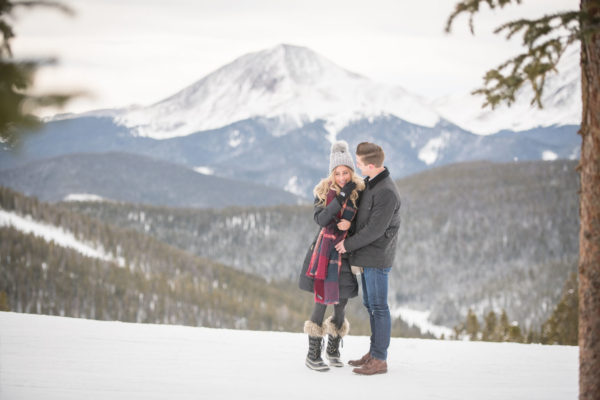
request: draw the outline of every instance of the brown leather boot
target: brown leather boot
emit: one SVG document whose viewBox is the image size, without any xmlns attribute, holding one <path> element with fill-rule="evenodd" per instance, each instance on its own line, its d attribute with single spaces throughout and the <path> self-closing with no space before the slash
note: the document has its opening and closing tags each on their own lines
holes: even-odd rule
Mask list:
<svg viewBox="0 0 600 400">
<path fill-rule="evenodd" d="M 366 353 L 361 359 L 355 360 L 350 360 L 348 363 L 349 365 L 357 367 L 363 366 L 365 364 L 372 358 L 370 352 Z"/>
<path fill-rule="evenodd" d="M 353 369 L 353 373 L 364 375 L 370 375 L 387 373 L 387 362 L 384 360 L 380 360 L 376 358 L 371 358 L 371 360 L 361 367 Z"/>
</svg>

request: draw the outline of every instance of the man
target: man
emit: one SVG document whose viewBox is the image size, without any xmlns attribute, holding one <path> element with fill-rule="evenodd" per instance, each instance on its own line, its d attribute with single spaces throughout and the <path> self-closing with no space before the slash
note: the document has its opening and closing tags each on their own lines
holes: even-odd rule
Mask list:
<svg viewBox="0 0 600 400">
<path fill-rule="evenodd" d="M 381 147 L 373 143 L 363 142 L 358 145 L 356 151 L 356 164 L 365 178 L 366 187 L 362 194 L 356 220 L 356 229 L 354 235 L 335 245 L 339 253 L 349 252 L 350 264 L 362 268 L 361 280 L 363 292 L 363 302 L 369 313 L 371 330 L 370 349 L 360 360 L 350 360 L 349 364 L 356 367 L 353 372 L 364 375 L 387 373 L 387 350 L 390 344 L 391 328 L 391 317 L 387 301 L 388 285 L 388 276 L 394 259 L 397 242 L 397 234 L 400 224 L 400 199 L 398 190 L 387 169 L 383 164 L 385 156 Z"/>
</svg>

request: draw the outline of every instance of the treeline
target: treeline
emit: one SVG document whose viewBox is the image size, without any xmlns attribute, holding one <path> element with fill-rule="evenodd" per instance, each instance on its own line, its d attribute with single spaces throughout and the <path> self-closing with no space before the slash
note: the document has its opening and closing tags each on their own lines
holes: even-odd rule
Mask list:
<svg viewBox="0 0 600 400">
<path fill-rule="evenodd" d="M 88 217 L 46 204 L 4 188 L 0 188 L 0 205 L 21 215 L 31 215 L 34 220 L 61 227 L 75 235 L 78 239 L 102 248 L 116 259 L 124 259 L 124 268 L 113 262 L 84 256 L 76 251 L 49 243 L 32 235 L 26 235 L 13 228 L 2 228 L 0 243 L 0 291 L 5 293 L 8 307 L 13 311 L 101 319 L 112 319 L 131 322 L 176 323 L 185 325 L 275 330 L 299 330 L 310 308 L 290 291 L 269 283 L 263 278 L 244 273 L 209 260 L 199 258 L 135 231 L 119 229 Z"/>
<path fill-rule="evenodd" d="M 432 311 L 431 317 L 435 323 L 452 326 L 462 319 L 469 308 L 484 312 L 503 309 L 523 327 L 537 330 L 549 316 L 560 297 L 561 289 L 569 274 L 577 269 L 579 227 L 578 176 L 575 170 L 577 161 L 558 160 L 551 162 L 523 162 L 503 164 L 484 162 L 457 164 L 424 172 L 398 181 L 404 212 L 395 268 L 390 279 L 396 282 L 395 290 L 398 302 L 426 306 Z"/>
<path fill-rule="evenodd" d="M 402 200 L 402 218 L 396 260 L 390 276 L 390 296 L 393 304 L 432 311 L 433 323 L 452 327 L 463 319 L 469 307 L 484 312 L 503 309 L 525 329 L 539 329 L 559 299 L 564 281 L 576 268 L 578 253 L 578 178 L 575 169 L 576 161 L 558 160 L 551 162 L 524 162 L 504 164 L 481 162 L 459 164 L 438 168 L 397 181 Z M 222 210 L 204 209 L 180 209 L 116 203 L 63 203 L 61 207 L 150 235 L 159 240 L 194 254 L 273 280 L 295 281 L 304 252 L 318 229 L 312 218 L 312 206 L 303 206 L 230 208 Z"/>
<path fill-rule="evenodd" d="M 221 209 L 196 209 L 174 208 L 137 204 L 106 202 L 74 202 L 58 204 L 60 207 L 123 227 L 130 228 L 152 236 L 159 240 L 202 257 L 217 261 L 243 271 L 264 276 L 270 279 L 291 281 L 296 279 L 305 252 L 319 228 L 312 218 L 312 206 L 236 207 Z"/>
<path fill-rule="evenodd" d="M 131 322 L 168 324 L 258 330 L 301 331 L 305 320 L 310 316 L 313 302 L 309 293 L 302 292 L 291 282 L 269 281 L 263 277 L 255 276 L 191 254 L 133 230 L 121 229 L 58 207 L 46 204 L 0 187 L 0 203 L 3 209 L 22 215 L 31 215 L 34 220 L 58 226 L 75 234 L 82 241 L 113 255 L 114 261 L 88 257 L 72 249 L 63 247 L 10 227 L 0 227 L 0 311 L 8 311 Z M 358 300 L 351 302 L 348 312 L 353 334 L 368 334 L 369 329 L 367 316 Z M 394 336 L 430 337 L 398 320 L 394 325 Z"/>
<path fill-rule="evenodd" d="M 49 243 L 32 235 L 25 235 L 12 228 L 0 228 L 0 247 L 1 267 L 0 292 L 6 293 L 7 306 L 10 310 L 18 312 L 134 322 L 153 323 L 263 330 L 298 330 L 310 309 L 276 286 L 271 287 L 263 280 L 199 260 L 173 249 L 162 248 L 161 257 L 172 263 L 172 271 L 156 269 L 150 263 L 144 271 L 138 268 L 119 267 L 116 263 L 85 256 L 75 251 Z"/>
<path fill-rule="evenodd" d="M 572 273 L 565 284 L 560 301 L 554 309 L 550 317 L 539 330 L 532 329 L 523 331 L 517 322 L 510 322 L 507 312 L 503 309 L 499 317 L 494 311 L 488 311 L 481 323 L 473 310 L 469 309 L 465 321 L 455 327 L 453 339 L 468 339 L 474 341 L 507 342 L 532 343 L 570 345 L 578 346 L 578 282 L 576 273 Z"/>
</svg>

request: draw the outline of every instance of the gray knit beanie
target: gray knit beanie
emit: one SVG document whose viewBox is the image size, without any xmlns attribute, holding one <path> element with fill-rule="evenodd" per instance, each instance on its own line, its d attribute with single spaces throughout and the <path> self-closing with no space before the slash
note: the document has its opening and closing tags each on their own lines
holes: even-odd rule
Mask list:
<svg viewBox="0 0 600 400">
<path fill-rule="evenodd" d="M 354 171 L 355 169 L 354 163 L 351 155 L 349 151 L 349 147 L 347 142 L 342 140 L 343 141 L 337 141 L 332 144 L 330 157 L 329 172 L 332 172 L 337 166 L 342 165 L 348 166 L 350 168 Z"/>
</svg>

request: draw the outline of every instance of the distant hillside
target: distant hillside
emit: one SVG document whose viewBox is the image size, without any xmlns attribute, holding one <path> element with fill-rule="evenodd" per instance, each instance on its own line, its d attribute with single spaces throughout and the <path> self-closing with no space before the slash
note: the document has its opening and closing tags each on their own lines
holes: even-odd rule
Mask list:
<svg viewBox="0 0 600 400">
<path fill-rule="evenodd" d="M 299 290 L 296 285 L 283 282 L 271 282 L 263 276 L 248 274 L 207 259 L 195 256 L 134 230 L 120 228 L 60 207 L 39 202 L 34 198 L 26 197 L 0 186 L 0 309 L 18 312 L 134 322 L 169 324 L 259 330 L 301 331 L 305 320 L 310 316 L 313 302 L 310 294 Z M 52 241 L 24 232 L 22 228 L 6 221 L 7 216 L 21 217 L 27 225 L 41 225 L 44 229 L 57 231 Z M 368 318 L 357 300 L 348 310 L 355 334 L 368 334 Z M 106 257 L 94 257 L 60 244 L 60 236 L 72 236 L 73 240 L 94 248 Z M 421 332 L 396 318 L 392 335 L 421 337 Z"/>
<path fill-rule="evenodd" d="M 525 162 L 504 164 L 482 163 L 458 164 L 429 171 L 398 181 L 398 186 L 403 197 L 403 224 L 394 273 L 397 301 L 421 307 L 433 306 L 434 321 L 448 323 L 457 315 L 465 315 L 469 306 L 479 315 L 492 308 L 498 310 L 504 307 L 510 317 L 515 319 L 523 325 L 536 327 L 547 318 L 560 296 L 562 287 L 570 272 L 576 270 L 578 254 L 579 212 L 577 191 L 579 186 L 575 160 L 549 162 Z"/>
<path fill-rule="evenodd" d="M 576 161 L 502 163 L 475 162 L 441 167 L 397 181 L 402 198 L 402 222 L 397 257 L 390 282 L 392 303 L 432 311 L 434 321 L 451 327 L 463 320 L 470 306 L 481 315 L 488 309 L 506 309 L 508 315 L 527 327 L 538 327 L 548 318 L 570 271 L 575 270 L 578 251 L 578 179 L 575 171 Z M 265 277 L 295 281 L 306 247 L 319 229 L 312 219 L 312 207 L 229 208 L 222 210 L 187 210 L 119 204 L 77 203 L 63 206 L 121 226 L 137 229 L 180 248 Z"/>
<path fill-rule="evenodd" d="M 0 184 L 29 195 L 35 196 L 45 201 L 57 202 L 72 194 L 89 194 L 116 201 L 183 207 L 223 207 L 235 205 L 263 205 L 296 204 L 305 200 L 286 191 L 254 183 L 202 174 L 184 166 L 143 156 L 124 153 L 104 153 L 102 154 L 74 154 L 38 161 L 13 169 L 0 171 Z"/>
</svg>

